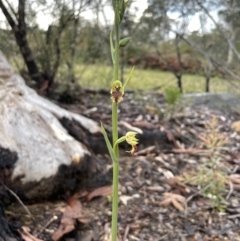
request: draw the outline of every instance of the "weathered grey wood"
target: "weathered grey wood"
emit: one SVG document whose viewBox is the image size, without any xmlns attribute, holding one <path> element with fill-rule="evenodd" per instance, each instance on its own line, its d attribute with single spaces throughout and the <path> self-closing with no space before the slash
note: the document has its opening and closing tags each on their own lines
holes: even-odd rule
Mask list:
<svg viewBox="0 0 240 241">
<path fill-rule="evenodd" d="M 72 113 L 60 107 L 48 100 L 40 96 L 32 89 L 27 86 L 22 78 L 15 73 L 1 52 L 0 53 L 0 147 L 3 151 L 7 150 L 11 153 L 16 153 L 17 159 L 11 170 L 10 174 L 6 175 L 1 174 L 7 182 L 13 189 L 22 193 L 29 198 L 36 198 L 36 194 L 41 198 L 48 196 L 57 188 L 59 181 L 65 181 L 60 179 L 59 167 L 63 166 L 67 169 L 71 167 L 78 168 L 87 160 L 92 159 L 91 152 L 81 143 L 68 134 L 67 130 L 60 124 L 59 119 L 64 118 L 77 121 L 80 125 L 91 133 L 96 133 L 100 131 L 99 125 L 94 121 L 83 116 Z M 0 150 L 0 163 L 4 161 Z M 56 175 L 58 177 L 56 182 Z"/>
</svg>

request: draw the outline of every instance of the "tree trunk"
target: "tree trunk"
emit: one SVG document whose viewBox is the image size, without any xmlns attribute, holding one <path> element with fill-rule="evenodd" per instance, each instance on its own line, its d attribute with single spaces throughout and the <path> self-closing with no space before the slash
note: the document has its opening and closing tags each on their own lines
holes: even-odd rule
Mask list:
<svg viewBox="0 0 240 241">
<path fill-rule="evenodd" d="M 181 58 L 181 54 L 179 44 L 180 38 L 178 34 L 176 34 L 175 44 L 176 46 L 176 50 L 177 56 L 179 67 L 178 73 L 175 74 L 177 78 L 178 84 L 177 82 L 178 86 L 178 87 L 181 93 L 183 92 L 182 85 L 182 76 L 183 64 Z"/>
<path fill-rule="evenodd" d="M 231 63 L 232 63 L 234 55 L 234 53 L 233 49 L 229 46 L 228 47 L 228 52 L 227 59 L 227 63 L 226 63 L 228 67 Z M 233 44 L 235 42 L 236 34 L 231 26 L 230 30 L 231 28 L 231 35 L 230 40 Z"/>
<path fill-rule="evenodd" d="M 69 71 L 69 78 L 71 82 L 71 83 L 75 83 L 75 75 L 73 69 L 75 61 L 76 48 L 77 42 L 78 33 L 78 29 L 80 14 L 81 6 L 78 11 L 78 12 L 77 16 L 74 16 L 74 17 L 73 35 L 71 41 L 70 54 L 70 58 L 68 62 L 67 60 L 67 64 Z M 75 12 L 76 5 L 74 0 L 73 2 L 73 8 Z"/>
<path fill-rule="evenodd" d="M 183 92 L 182 83 L 182 75 L 181 74 L 177 74 L 175 75 L 177 79 L 177 84 L 179 89 L 181 93 Z"/>
<path fill-rule="evenodd" d="M 14 34 L 21 53 L 28 70 L 29 74 L 30 75 L 32 79 L 36 81 L 38 85 L 38 87 L 41 87 L 44 81 L 43 77 L 39 71 L 38 67 L 35 61 L 30 47 L 27 38 L 27 28 L 25 22 L 25 0 L 19 0 L 18 13 L 18 23 L 15 22 L 15 21 L 4 5 L 2 0 L 0 0 L 0 7 L 2 10 L 8 22 L 11 27 Z"/>
<path fill-rule="evenodd" d="M 206 81 L 205 84 L 205 92 L 209 92 L 210 90 L 210 80 L 212 76 L 213 68 L 212 64 L 211 62 L 207 62 L 204 66 L 204 73 Z"/>
<path fill-rule="evenodd" d="M 210 85 L 209 87 L 210 83 L 210 77 L 208 76 L 206 76 L 206 81 L 205 92 L 209 92 L 210 90 Z"/>
<path fill-rule="evenodd" d="M 27 67 L 30 77 L 37 82 L 39 88 L 41 87 L 44 81 L 44 79 L 40 72 L 39 71 L 38 67 L 34 59 L 32 52 L 30 48 L 27 39 L 26 32 L 25 30 L 21 31 L 15 29 L 14 32 L 15 37 L 18 45 L 19 47 L 25 63 Z"/>
<path fill-rule="evenodd" d="M 228 66 L 232 63 L 234 54 L 233 50 L 229 45 L 228 49 L 227 62 L 227 66 Z M 234 31 L 235 30 L 232 30 L 232 34 L 230 40 L 230 41 L 234 43 L 235 39 L 235 35 L 236 35 Z"/>
</svg>

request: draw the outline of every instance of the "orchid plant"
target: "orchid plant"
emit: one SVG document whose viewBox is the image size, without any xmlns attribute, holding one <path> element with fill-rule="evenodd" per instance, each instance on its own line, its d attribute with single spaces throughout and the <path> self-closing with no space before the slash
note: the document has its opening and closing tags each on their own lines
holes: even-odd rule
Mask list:
<svg viewBox="0 0 240 241">
<path fill-rule="evenodd" d="M 128 1 L 122 0 L 112 0 L 112 3 L 114 11 L 114 27 L 113 31 L 114 35 L 114 42 L 113 39 L 113 33 L 110 34 L 110 43 L 111 53 L 113 65 L 114 80 L 110 91 L 112 104 L 112 144 L 110 141 L 104 128 L 101 123 L 101 129 L 104 136 L 107 147 L 113 163 L 113 179 L 112 210 L 112 214 L 111 237 L 112 241 L 117 241 L 117 235 L 118 205 L 118 201 L 119 163 L 119 154 L 118 145 L 122 142 L 126 141 L 132 147 L 129 153 L 134 154 L 137 150 L 138 139 L 136 137 L 137 132 L 130 131 L 125 134 L 125 136 L 118 138 L 118 105 L 123 99 L 124 94 L 124 90 L 134 71 L 134 67 L 132 68 L 124 85 L 119 80 L 119 49 L 126 46 L 130 40 L 130 37 L 120 39 L 120 25 L 124 16 L 125 10 L 128 5 Z"/>
</svg>

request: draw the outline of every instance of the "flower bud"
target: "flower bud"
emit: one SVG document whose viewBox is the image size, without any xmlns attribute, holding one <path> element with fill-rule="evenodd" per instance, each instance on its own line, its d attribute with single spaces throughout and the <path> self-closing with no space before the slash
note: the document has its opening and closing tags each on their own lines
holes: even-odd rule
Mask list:
<svg viewBox="0 0 240 241">
<path fill-rule="evenodd" d="M 122 39 L 119 41 L 119 47 L 122 48 L 120 47 L 125 47 L 130 41 L 131 37 L 127 37 Z"/>
</svg>

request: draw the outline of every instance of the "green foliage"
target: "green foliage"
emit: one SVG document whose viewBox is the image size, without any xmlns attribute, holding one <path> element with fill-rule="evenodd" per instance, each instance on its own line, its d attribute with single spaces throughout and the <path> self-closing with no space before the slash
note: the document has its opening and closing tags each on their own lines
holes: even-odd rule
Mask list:
<svg viewBox="0 0 240 241">
<path fill-rule="evenodd" d="M 131 40 L 129 44 L 125 49 L 125 53 L 126 59 L 127 61 L 132 58 L 134 59 L 138 59 L 140 57 L 147 55 L 149 52 L 149 48 L 143 43 L 138 43 L 134 42 Z"/>
<path fill-rule="evenodd" d="M 226 173 L 221 170 L 217 170 L 216 168 L 212 168 L 216 165 L 216 160 L 209 159 L 206 164 L 202 164 L 197 171 L 198 172 L 193 171 L 184 175 L 185 183 L 195 186 L 201 186 L 200 193 L 204 198 L 210 199 L 211 203 L 211 207 L 216 209 L 221 212 L 224 212 L 227 204 L 228 204 L 224 196 L 224 195 L 226 195 L 227 188 L 226 190 L 227 177 Z"/>
<path fill-rule="evenodd" d="M 164 91 L 164 95 L 167 105 L 164 114 L 164 119 L 167 121 L 178 116 L 183 114 L 184 112 L 184 105 L 185 101 L 182 100 L 182 94 L 178 88 L 174 86 L 168 86 Z"/>
<path fill-rule="evenodd" d="M 80 50 L 78 53 L 78 57 L 83 63 L 87 63 L 106 62 L 109 58 L 109 49 L 108 51 L 109 45 L 108 38 L 106 38 L 106 35 L 108 35 L 107 29 L 103 27 L 99 28 L 99 26 L 89 21 L 84 21 L 80 24 L 83 24 L 83 27 L 80 29 L 81 33 L 78 40 L 79 43 L 78 48 Z"/>
<path fill-rule="evenodd" d="M 222 212 L 224 211 L 227 204 L 225 197 L 227 191 L 226 189 L 228 169 L 223 163 L 224 157 L 221 152 L 222 149 L 227 149 L 226 145 L 228 144 L 228 139 L 225 134 L 220 132 L 218 128 L 218 121 L 216 117 L 213 117 L 210 122 L 205 128 L 205 132 L 201 135 L 199 137 L 205 150 L 199 151 L 203 157 L 200 159 L 198 171 L 194 170 L 184 173 L 183 175 L 185 183 L 201 187 L 200 192 L 201 195 L 211 200 L 211 206 Z"/>
<path fill-rule="evenodd" d="M 175 105 L 179 100 L 182 96 L 182 94 L 178 88 L 176 87 L 168 87 L 166 88 L 165 88 L 164 92 L 164 96 L 167 103 L 167 104 L 171 105 Z"/>
</svg>

